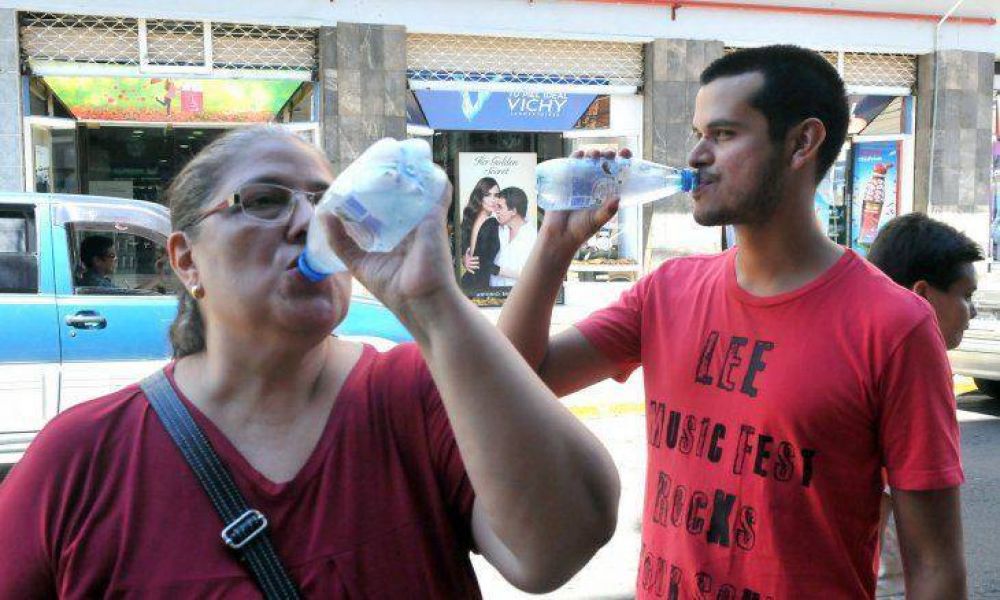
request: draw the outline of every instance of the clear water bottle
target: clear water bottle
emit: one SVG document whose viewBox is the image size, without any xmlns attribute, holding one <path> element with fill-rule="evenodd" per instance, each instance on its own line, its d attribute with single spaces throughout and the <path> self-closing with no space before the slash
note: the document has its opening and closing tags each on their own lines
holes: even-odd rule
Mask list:
<svg viewBox="0 0 1000 600">
<path fill-rule="evenodd" d="M 614 158 L 593 155 L 582 158 L 563 158 L 546 161 L 538 165 L 536 171 L 538 206 L 545 210 L 574 210 L 598 206 L 604 199 L 619 196 L 623 207 L 649 202 L 681 192 L 691 192 L 698 184 L 698 173 L 692 169 L 679 169 L 635 158 L 620 156 Z"/>
<path fill-rule="evenodd" d="M 427 141 L 416 139 L 401 141 L 385 138 L 371 146 L 338 176 L 317 205 L 307 233 L 306 247 L 298 258 L 298 270 L 310 281 L 319 281 L 334 273 L 347 269 L 332 249 L 319 216 L 327 212 L 337 215 L 343 222 L 348 233 L 360 247 L 368 251 L 390 252 L 438 203 L 447 183 L 447 176 L 432 160 L 431 149 Z"/>
</svg>

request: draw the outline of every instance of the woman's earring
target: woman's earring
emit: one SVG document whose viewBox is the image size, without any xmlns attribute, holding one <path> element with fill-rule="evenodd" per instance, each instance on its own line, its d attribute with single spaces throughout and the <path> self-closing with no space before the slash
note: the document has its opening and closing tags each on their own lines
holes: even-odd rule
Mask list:
<svg viewBox="0 0 1000 600">
<path fill-rule="evenodd" d="M 194 284 L 190 289 L 190 293 L 193 298 L 197 300 L 203 299 L 205 295 L 205 291 L 201 284 Z"/>
</svg>

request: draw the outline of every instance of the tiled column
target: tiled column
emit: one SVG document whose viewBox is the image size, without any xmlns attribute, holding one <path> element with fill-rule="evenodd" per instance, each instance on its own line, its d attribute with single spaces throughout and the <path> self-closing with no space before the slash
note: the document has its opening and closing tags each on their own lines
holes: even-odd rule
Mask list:
<svg viewBox="0 0 1000 600">
<path fill-rule="evenodd" d="M 322 133 L 324 149 L 338 174 L 373 142 L 383 137 L 404 139 L 406 134 L 406 29 L 400 26 L 347 23 L 338 23 L 336 27 L 320 28 L 319 45 L 322 96 L 321 102 Z"/>
<path fill-rule="evenodd" d="M 963 230 L 985 247 L 988 233 L 991 165 L 991 117 L 994 58 L 992 54 L 955 50 L 946 50 L 919 58 L 915 162 L 914 209 L 945 220 Z M 934 100 L 934 60 L 939 62 L 936 122 L 933 157 L 931 153 L 932 111 Z"/>
<path fill-rule="evenodd" d="M 0 191 L 24 191 L 23 141 L 21 100 L 22 80 L 19 64 L 17 15 L 14 9 L 0 9 Z"/>
<path fill-rule="evenodd" d="M 670 39 L 660 39 L 646 44 L 644 74 L 643 157 L 652 161 L 678 167 L 686 166 L 695 98 L 698 91 L 700 74 L 711 62 L 723 55 L 724 47 L 723 42 Z M 647 259 L 643 267 L 650 270 L 667 257 L 699 250 L 712 250 L 708 247 L 721 239 L 717 228 L 698 230 L 692 237 L 691 199 L 686 195 L 678 195 L 646 206 L 643 215 L 643 245 Z"/>
</svg>

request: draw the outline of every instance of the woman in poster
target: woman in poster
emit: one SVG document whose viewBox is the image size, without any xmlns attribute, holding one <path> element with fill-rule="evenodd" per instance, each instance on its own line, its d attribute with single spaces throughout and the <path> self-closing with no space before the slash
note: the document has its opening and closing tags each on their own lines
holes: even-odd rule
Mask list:
<svg viewBox="0 0 1000 600">
<path fill-rule="evenodd" d="M 495 274 L 495 258 L 501 247 L 499 224 L 493 214 L 496 210 L 496 203 L 501 189 L 493 177 L 483 177 L 477 183 L 470 195 L 469 201 L 463 212 L 461 228 L 461 245 L 463 260 L 466 270 L 461 279 L 461 287 L 466 290 L 481 290 L 489 287 L 491 274 Z M 478 259 L 470 264 L 472 258 Z"/>
</svg>

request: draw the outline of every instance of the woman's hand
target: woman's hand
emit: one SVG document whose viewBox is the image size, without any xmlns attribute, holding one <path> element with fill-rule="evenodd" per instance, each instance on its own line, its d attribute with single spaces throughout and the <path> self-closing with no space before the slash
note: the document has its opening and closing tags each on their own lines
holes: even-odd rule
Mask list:
<svg viewBox="0 0 1000 600">
<path fill-rule="evenodd" d="M 604 198 L 598 206 L 587 209 L 556 211 L 550 210 L 546 212 L 539 235 L 546 247 L 560 256 L 572 255 L 595 234 L 617 213 L 620 198 Z M 631 157 L 631 151 L 624 149 L 619 153 L 622 158 Z M 607 151 L 603 156 L 609 160 L 615 158 L 614 151 Z M 576 151 L 571 158 L 584 159 L 583 151 Z M 591 152 L 591 158 L 599 158 L 601 154 L 597 150 Z"/>
<path fill-rule="evenodd" d="M 414 307 L 424 302 L 434 303 L 438 297 L 450 294 L 460 295 L 453 268 L 446 230 L 446 212 L 451 203 L 452 187 L 449 183 L 437 204 L 423 220 L 390 252 L 368 252 L 359 247 L 346 231 L 341 220 L 328 212 L 322 216 L 333 248 L 354 276 L 384 304 L 407 324 L 412 324 Z"/>
</svg>

